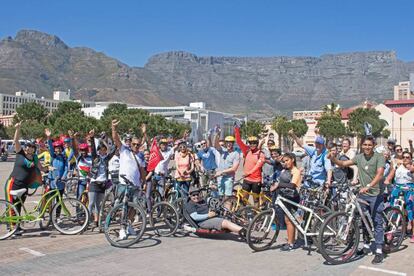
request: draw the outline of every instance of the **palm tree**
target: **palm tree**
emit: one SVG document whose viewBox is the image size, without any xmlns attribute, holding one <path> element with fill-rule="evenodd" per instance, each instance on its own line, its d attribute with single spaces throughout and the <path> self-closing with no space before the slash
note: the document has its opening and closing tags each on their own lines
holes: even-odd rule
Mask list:
<svg viewBox="0 0 414 276">
<path fill-rule="evenodd" d="M 323 108 L 323 111 L 325 114 L 341 116 L 341 109 L 339 104 L 332 103 L 327 105 L 326 104 Z"/>
</svg>

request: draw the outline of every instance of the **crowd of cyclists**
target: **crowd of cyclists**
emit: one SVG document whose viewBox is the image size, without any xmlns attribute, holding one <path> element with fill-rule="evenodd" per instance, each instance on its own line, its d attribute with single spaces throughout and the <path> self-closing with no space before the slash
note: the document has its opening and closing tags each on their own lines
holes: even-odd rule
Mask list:
<svg viewBox="0 0 414 276">
<path fill-rule="evenodd" d="M 247 226 L 227 218 L 211 208 L 211 202 L 204 196 L 203 189 L 208 188 L 210 197 L 217 198 L 224 209 L 228 211 L 232 209 L 235 190 L 237 186 L 242 197 L 252 201 L 251 208 L 257 210 L 264 209 L 260 194 L 267 188 L 273 199 L 280 195 L 296 203 L 301 202 L 301 189 L 316 185 L 335 195 L 335 184 L 360 185 L 357 196 L 369 204 L 363 206 L 372 216 L 375 241 L 373 245 L 364 232 L 364 245 L 356 254 L 363 255 L 375 254 L 372 263 L 379 264 L 384 260 L 384 222 L 381 214 L 386 206 L 391 205 L 399 195 L 404 194 L 406 219 L 410 222 L 411 242 L 414 242 L 413 228 L 414 208 L 414 186 L 412 157 L 413 149 L 410 139 L 410 149 L 404 149 L 390 138 L 386 147 L 376 145 L 376 140 L 368 135 L 361 140 L 359 153 L 352 149 L 351 139 L 345 138 L 335 143 L 317 135 L 313 145 L 307 145 L 291 130 L 288 135 L 305 153 L 299 164 L 297 156 L 290 152 L 284 152 L 276 146 L 273 134 L 247 137 L 244 142 L 241 136 L 239 123 L 235 123 L 233 135 L 223 137 L 220 128 L 215 128 L 212 135 L 202 140 L 195 146 L 189 144 L 188 131 L 181 137 L 147 137 L 146 126 L 141 126 L 142 138 L 126 133 L 122 138 L 117 129 L 119 121 L 113 120 L 111 126 L 111 136 L 104 133 L 97 135 L 93 129 L 83 136 L 70 130 L 66 134 L 53 133 L 46 128 L 44 137 L 29 141 L 22 149 L 20 142 L 20 123 L 16 124 L 15 142 L 16 158 L 13 170 L 5 185 L 6 200 L 12 203 L 17 200 L 12 191 L 34 188 L 41 182 L 46 183 L 50 189 L 57 189 L 63 197 L 68 179 L 76 175 L 76 196 L 79 200 L 87 192 L 91 229 L 98 227 L 104 197 L 111 185 L 117 182 L 117 194 L 121 193 L 128 181 L 133 184 L 129 199 L 138 205 L 143 191 L 148 204 L 145 208 L 151 210 L 154 203 L 154 190 L 162 199 L 167 199 L 168 183 L 173 182 L 177 190 L 186 197 L 180 211 L 185 212 L 194 225 L 199 228 L 219 231 L 226 230 L 239 234 L 242 239 L 246 239 Z M 286 213 L 279 212 L 280 229 L 287 229 L 287 243 L 281 247 L 281 251 L 293 251 L 300 246 L 293 221 Z M 298 208 L 288 204 L 288 210 L 294 213 Z M 150 165 L 155 155 L 159 158 L 155 166 Z M 242 171 L 241 179 L 236 178 L 237 171 Z M 21 235 L 24 230 L 18 229 L 14 235 Z M 124 229 L 123 236 L 134 230 Z M 17 205 L 17 211 L 21 212 L 21 206 Z M 24 203 L 26 192 L 21 198 Z"/>
</svg>

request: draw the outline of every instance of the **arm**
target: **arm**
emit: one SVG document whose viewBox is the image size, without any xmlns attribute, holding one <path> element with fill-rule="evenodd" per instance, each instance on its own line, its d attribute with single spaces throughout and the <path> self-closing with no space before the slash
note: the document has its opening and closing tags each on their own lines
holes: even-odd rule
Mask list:
<svg viewBox="0 0 414 276">
<path fill-rule="evenodd" d="M 220 135 L 217 133 L 214 137 L 214 147 L 217 148 L 215 149 L 219 151 L 221 150 L 221 146 L 219 145 L 219 141 Z"/>
<path fill-rule="evenodd" d="M 20 136 L 20 132 L 21 124 L 19 123 L 18 122 L 15 126 L 16 130 L 15 128 L 14 140 L 15 148 L 16 153 L 20 152 L 22 148 L 21 149 L 21 145 L 19 141 Z"/>
<path fill-rule="evenodd" d="M 222 171 L 221 174 L 235 173 L 237 170 L 239 166 L 240 162 L 240 158 L 238 157 L 237 161 L 234 162 L 232 167 L 228 169 Z"/>
<path fill-rule="evenodd" d="M 292 138 L 297 144 L 299 147 L 304 148 L 304 146 L 302 140 L 298 138 L 294 132 L 292 131 L 294 130 L 290 130 L 289 133 L 289 134 Z"/>
<path fill-rule="evenodd" d="M 392 162 L 390 164 L 390 171 L 384 182 L 384 184 L 388 185 L 388 184 L 392 183 L 392 181 L 395 176 L 395 172 L 396 170 Z"/>
<path fill-rule="evenodd" d="M 247 152 L 249 148 L 246 144 L 242 141 L 240 133 L 240 128 L 236 127 L 235 126 L 234 131 L 236 142 L 240 148 L 244 156 L 246 156 Z"/>
<path fill-rule="evenodd" d="M 94 134 L 93 136 L 89 136 L 89 141 L 91 149 L 91 155 L 93 159 L 97 157 L 97 151 L 95 143 Z"/>
<path fill-rule="evenodd" d="M 116 129 L 120 121 L 114 120 L 113 119 L 111 127 L 112 129 L 112 138 L 116 147 L 119 149 L 120 149 L 122 144 L 121 141 L 120 137 Z"/>
<path fill-rule="evenodd" d="M 64 171 L 62 176 L 61 179 L 65 179 L 67 177 L 68 169 L 68 162 L 69 164 L 68 158 L 66 161 L 65 159 L 65 163 L 66 163 L 64 167 Z"/>
<path fill-rule="evenodd" d="M 143 166 L 140 165 L 140 174 L 142 182 L 143 183 L 147 182 L 146 181 L 147 172 L 146 171 Z"/>
<path fill-rule="evenodd" d="M 48 172 L 48 168 L 47 167 L 43 167 L 43 166 L 40 161 L 39 163 L 38 161 L 37 165 L 39 170 L 43 172 Z"/>
<path fill-rule="evenodd" d="M 194 170 L 195 168 L 194 163 L 193 159 L 194 160 L 192 156 L 190 154 L 190 159 L 189 157 L 190 161 L 190 171 L 189 169 L 188 174 L 191 174 Z"/>
<path fill-rule="evenodd" d="M 332 151 L 327 154 L 327 158 L 329 159 L 335 164 L 341 167 L 349 167 L 353 165 L 356 165 L 354 161 L 356 159 L 348 160 L 338 160 L 333 152 Z"/>
<path fill-rule="evenodd" d="M 209 214 L 199 214 L 196 212 L 194 212 L 190 214 L 190 217 L 195 221 L 203 221 L 209 218 Z"/>
<path fill-rule="evenodd" d="M 333 173 L 331 163 L 327 156 L 327 153 L 324 157 L 324 167 L 327 173 L 327 175 L 326 184 L 327 182 L 329 186 L 330 185 L 332 181 L 332 177 Z"/>
</svg>

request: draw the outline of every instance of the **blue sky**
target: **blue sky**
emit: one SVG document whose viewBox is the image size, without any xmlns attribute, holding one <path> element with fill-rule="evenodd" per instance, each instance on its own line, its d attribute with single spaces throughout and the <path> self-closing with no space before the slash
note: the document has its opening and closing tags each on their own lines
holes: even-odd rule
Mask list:
<svg viewBox="0 0 414 276">
<path fill-rule="evenodd" d="M 309 0 L 297 1 L 293 0 L 277 1 L 246 0 L 234 1 L 227 0 L 191 1 L 102 1 L 73 0 L 69 1 L 22 1 L 1 1 L 0 37 L 14 36 L 19 29 L 33 29 L 57 35 L 70 46 L 86 46 L 116 58 L 132 66 L 143 66 L 150 56 L 157 53 L 173 50 L 184 50 L 203 56 L 318 56 L 322 54 L 356 51 L 383 50 L 395 50 L 399 59 L 407 61 L 414 61 L 414 1 L 357 0 Z"/>
</svg>

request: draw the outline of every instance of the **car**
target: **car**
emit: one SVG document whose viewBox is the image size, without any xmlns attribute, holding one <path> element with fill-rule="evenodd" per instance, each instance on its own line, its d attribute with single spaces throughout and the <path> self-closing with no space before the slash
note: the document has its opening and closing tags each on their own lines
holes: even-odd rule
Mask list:
<svg viewBox="0 0 414 276">
<path fill-rule="evenodd" d="M 294 150 L 293 153 L 296 157 L 302 158 L 306 155 L 305 152 L 304 152 L 300 150 Z"/>
</svg>

